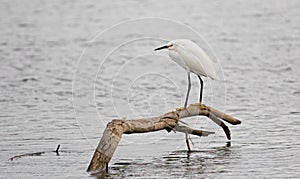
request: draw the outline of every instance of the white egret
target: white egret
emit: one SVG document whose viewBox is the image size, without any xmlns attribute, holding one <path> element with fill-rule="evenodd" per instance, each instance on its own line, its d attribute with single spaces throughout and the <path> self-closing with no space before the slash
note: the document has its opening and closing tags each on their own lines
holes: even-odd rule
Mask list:
<svg viewBox="0 0 300 179">
<path fill-rule="evenodd" d="M 215 65 L 215 64 L 210 58 L 197 44 L 190 40 L 186 39 L 175 39 L 177 40 L 170 41 L 168 44 L 161 47 L 155 49 L 155 51 L 164 49 L 168 49 L 170 58 L 187 71 L 188 79 L 188 87 L 184 108 L 188 107 L 187 106 L 191 85 L 190 74 L 191 72 L 198 76 L 201 85 L 200 90 L 199 104 L 201 105 L 202 103 L 203 81 L 201 78 L 201 76 L 209 77 L 214 80 L 218 80 L 219 78 Z"/>
</svg>

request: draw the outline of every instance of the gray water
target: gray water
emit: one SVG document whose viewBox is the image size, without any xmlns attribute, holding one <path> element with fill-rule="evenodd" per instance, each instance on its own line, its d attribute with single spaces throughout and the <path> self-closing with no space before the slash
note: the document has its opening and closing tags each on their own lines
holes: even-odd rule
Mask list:
<svg viewBox="0 0 300 179">
<path fill-rule="evenodd" d="M 187 155 L 183 134 L 163 131 L 153 133 L 124 135 L 110 163 L 107 177 L 116 178 L 273 178 L 297 178 L 300 173 L 300 126 L 300 58 L 300 2 L 295 0 L 287 1 L 217 1 L 121 1 L 108 3 L 103 1 L 0 1 L 0 86 L 1 91 L 0 104 L 0 137 L 0 178 L 87 178 L 92 177 L 85 171 L 106 125 L 110 120 L 125 117 L 129 119 L 156 116 L 175 109 L 183 104 L 187 85 L 186 72 L 170 60 L 165 52 L 154 52 L 153 49 L 173 39 L 180 38 L 189 38 L 200 44 L 218 65 L 218 70 L 222 76 L 223 81 L 212 81 L 205 78 L 204 102 L 240 119 L 243 124 L 235 126 L 228 125 L 232 133 L 231 147 L 227 145 L 225 135 L 221 129 L 206 117 L 195 117 L 183 120 L 192 127 L 217 132 L 205 138 L 192 137 L 192 153 Z M 48 151 L 44 155 L 23 157 L 9 162 L 10 156 L 39 151 Z M 198 86 L 197 78 L 193 76 L 193 87 L 190 98 L 191 103 L 197 102 Z M 58 144 L 62 144 L 59 156 L 52 152 Z"/>
</svg>

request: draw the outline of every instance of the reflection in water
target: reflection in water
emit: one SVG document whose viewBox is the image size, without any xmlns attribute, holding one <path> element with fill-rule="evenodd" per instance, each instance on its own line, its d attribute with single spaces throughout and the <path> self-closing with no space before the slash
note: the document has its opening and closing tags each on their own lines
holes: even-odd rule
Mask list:
<svg viewBox="0 0 300 179">
<path fill-rule="evenodd" d="M 151 161 L 146 163 L 144 160 L 123 160 L 126 162 L 118 162 L 113 164 L 109 169 L 109 176 L 112 176 L 121 174 L 121 177 L 126 177 L 134 175 L 136 177 L 144 177 L 143 173 L 147 173 L 147 177 L 151 177 L 150 178 L 158 176 L 173 177 L 179 176 L 192 177 L 205 177 L 210 175 L 217 176 L 221 173 L 229 172 L 230 158 L 235 149 L 230 146 L 230 142 L 227 142 L 224 146 L 220 147 L 216 147 L 205 150 L 197 150 L 189 152 L 185 150 L 174 151 L 165 156 L 155 158 Z M 145 171 L 156 171 L 152 174 Z M 137 174 L 136 170 L 139 170 L 139 174 Z"/>
</svg>

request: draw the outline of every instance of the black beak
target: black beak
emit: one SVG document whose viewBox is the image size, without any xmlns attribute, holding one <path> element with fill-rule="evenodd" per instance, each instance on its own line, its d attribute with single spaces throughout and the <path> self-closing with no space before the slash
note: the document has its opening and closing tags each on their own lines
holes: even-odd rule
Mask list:
<svg viewBox="0 0 300 179">
<path fill-rule="evenodd" d="M 161 50 L 166 48 L 170 48 L 168 47 L 170 46 L 166 45 L 155 49 L 155 51 Z"/>
</svg>

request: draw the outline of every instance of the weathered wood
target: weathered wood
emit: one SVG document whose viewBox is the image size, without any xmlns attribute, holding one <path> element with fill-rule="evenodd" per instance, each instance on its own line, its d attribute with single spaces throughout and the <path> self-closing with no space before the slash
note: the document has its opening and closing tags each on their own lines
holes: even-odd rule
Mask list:
<svg viewBox="0 0 300 179">
<path fill-rule="evenodd" d="M 236 125 L 241 123 L 241 121 L 231 116 L 219 111 L 219 110 L 213 108 L 208 106 L 205 106 L 209 112 L 213 114 L 217 117 L 222 119 L 227 122 L 233 125 Z"/>
<path fill-rule="evenodd" d="M 100 141 L 96 149 L 93 157 L 88 168 L 88 171 L 96 170 L 103 170 L 107 171 L 108 169 L 108 164 L 114 153 L 121 138 L 123 133 L 124 133 L 123 124 L 124 124 L 122 120 L 112 120 L 114 121 L 108 123 L 106 128 Z"/>
<path fill-rule="evenodd" d="M 182 126 L 176 125 L 174 128 L 175 132 L 176 131 L 182 132 L 188 134 L 196 135 L 200 137 L 203 136 L 207 136 L 211 134 L 214 134 L 215 132 L 206 131 L 193 129 L 186 126 Z"/>
<path fill-rule="evenodd" d="M 180 119 L 199 115 L 207 116 L 209 118 L 218 125 L 222 127 L 226 135 L 229 140 L 231 139 L 230 134 L 230 130 L 220 119 L 232 124 L 236 125 L 242 123 L 239 120 L 221 112 L 211 107 L 200 104 L 195 104 L 191 105 L 184 109 L 169 112 L 161 116 L 151 118 L 134 120 L 119 120 L 115 119 L 108 123 L 106 128 L 100 141 L 95 151 L 87 171 L 91 171 L 98 172 L 108 171 L 108 164 L 112 157 L 114 153 L 123 134 L 140 133 L 153 132 L 165 129 L 168 131 L 172 130 L 189 134 L 200 136 L 206 136 L 215 132 L 204 131 L 200 130 L 192 129 L 186 126 L 179 126 Z"/>
</svg>

